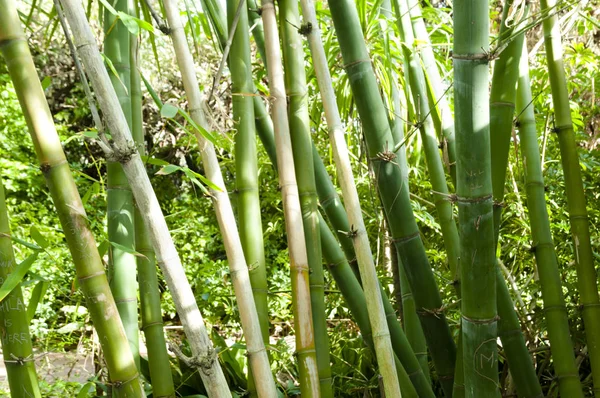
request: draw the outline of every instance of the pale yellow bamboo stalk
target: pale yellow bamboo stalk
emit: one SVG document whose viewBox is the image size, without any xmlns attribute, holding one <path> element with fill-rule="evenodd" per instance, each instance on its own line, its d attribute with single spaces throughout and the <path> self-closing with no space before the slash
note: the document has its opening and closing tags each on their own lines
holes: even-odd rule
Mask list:
<svg viewBox="0 0 600 398">
<path fill-rule="evenodd" d="M 372 253 L 361 210 L 360 202 L 353 175 L 342 123 L 338 109 L 327 57 L 324 50 L 314 5 L 312 0 L 300 0 L 304 19 L 311 27 L 308 37 L 315 72 L 321 95 L 337 170 L 347 214 L 353 229 L 350 233 L 355 250 L 366 299 L 368 312 L 373 334 L 373 340 L 380 373 L 382 374 L 385 393 L 387 397 L 401 397 L 392 345 Z"/>
<path fill-rule="evenodd" d="M 206 176 L 219 190 L 211 189 L 211 193 L 230 268 L 230 272 L 239 310 L 242 327 L 246 341 L 248 357 L 253 376 L 257 380 L 256 387 L 257 392 L 260 397 L 277 398 L 277 393 L 266 350 L 262 337 L 261 329 L 252 291 L 248 270 L 234 215 L 213 144 L 196 131 L 195 135 L 200 149 Z M 188 45 L 176 0 L 164 0 L 164 6 L 177 61 L 182 75 L 183 85 L 188 101 L 189 112 L 193 121 L 206 130 L 210 129 L 202 109 L 203 100 L 196 77 L 193 59 Z"/>
<path fill-rule="evenodd" d="M 291 140 L 288 121 L 286 96 L 279 36 L 273 0 L 262 0 L 262 18 L 264 27 L 272 117 L 275 131 L 275 138 L 279 176 L 283 202 L 291 267 L 293 299 L 293 308 L 296 339 L 296 349 L 301 382 L 302 395 L 306 397 L 320 397 L 319 381 L 316 358 L 308 273 L 309 271 L 300 203 L 296 181 Z"/>
</svg>

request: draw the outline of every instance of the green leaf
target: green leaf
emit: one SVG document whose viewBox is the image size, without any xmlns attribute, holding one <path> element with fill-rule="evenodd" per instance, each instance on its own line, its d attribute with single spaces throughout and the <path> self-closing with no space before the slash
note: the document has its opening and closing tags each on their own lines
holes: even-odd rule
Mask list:
<svg viewBox="0 0 600 398">
<path fill-rule="evenodd" d="M 181 167 L 175 165 L 169 164 L 160 169 L 158 172 L 155 173 L 158 175 L 168 175 L 174 172 L 181 170 Z"/>
<path fill-rule="evenodd" d="M 100 186 L 98 182 L 94 182 L 92 186 L 88 189 L 82 198 L 82 202 L 85 206 L 91 197 L 91 196 L 97 194 L 99 191 Z"/>
<path fill-rule="evenodd" d="M 171 119 L 175 117 L 178 113 L 180 110 L 179 108 L 171 104 L 167 103 L 166 103 L 161 107 L 160 112 L 161 117 Z"/>
<path fill-rule="evenodd" d="M 162 109 L 163 105 L 163 103 L 160 99 L 158 95 L 149 82 L 144 76 L 141 72 L 140 76 L 147 90 L 153 99 L 155 103 L 159 109 Z"/>
<path fill-rule="evenodd" d="M 95 384 L 92 382 L 87 382 L 87 383 L 83 385 L 78 394 L 76 398 L 86 398 L 90 396 L 91 392 L 92 396 L 95 391 Z"/>
<path fill-rule="evenodd" d="M 118 15 L 117 11 L 110 5 L 108 1 L 104 0 L 100 0 L 100 1 L 105 8 L 112 14 L 114 15 Z"/>
<path fill-rule="evenodd" d="M 202 182 L 210 188 L 218 192 L 222 192 L 222 189 L 216 185 L 211 181 L 202 175 L 193 171 L 186 167 L 183 167 L 182 170 L 189 178 L 195 177 L 199 178 Z"/>
<path fill-rule="evenodd" d="M 0 236 L 6 236 L 10 237 L 12 241 L 20 244 L 26 247 L 36 251 L 40 251 L 43 249 L 42 248 L 36 245 L 23 240 L 14 236 L 7 235 L 3 234 L 0 234 Z"/>
<path fill-rule="evenodd" d="M 30 229 L 30 235 L 33 240 L 42 248 L 44 249 L 48 247 L 49 245 L 48 241 L 45 238 L 37 228 L 33 224 Z"/>
<path fill-rule="evenodd" d="M 130 33 L 134 35 L 139 35 L 140 28 L 150 32 L 154 34 L 154 29 L 152 25 L 142 20 L 123 12 L 119 11 L 118 10 L 117 14 L 119 18 L 127 28 Z"/>
<path fill-rule="evenodd" d="M 97 131 L 95 130 L 87 130 L 80 133 L 87 138 L 98 139 L 99 136 Z"/>
<path fill-rule="evenodd" d="M 126 94 L 130 94 L 127 88 L 120 78 L 118 73 L 115 68 L 114 65 L 110 59 L 103 53 L 101 53 L 102 56 L 107 66 L 111 72 L 117 79 L 122 86 L 125 91 Z"/>
<path fill-rule="evenodd" d="M 144 162 L 150 164 L 160 166 L 165 166 L 171 164 L 161 159 L 155 158 L 150 157 L 142 155 L 141 158 Z"/>
<path fill-rule="evenodd" d="M 51 85 L 52 81 L 51 77 L 49 76 L 45 76 L 41 82 L 42 87 L 44 91 Z"/>
<path fill-rule="evenodd" d="M 19 264 L 18 264 L 6 279 L 0 288 L 0 301 L 4 300 L 9 293 L 19 284 L 33 263 L 34 263 L 38 256 L 38 252 L 35 252 L 32 254 Z"/>
<path fill-rule="evenodd" d="M 34 288 L 32 292 L 31 297 L 28 304 L 27 311 L 27 315 L 28 323 L 30 323 L 34 316 L 37 308 L 41 302 L 42 302 L 46 292 L 49 285 L 47 281 L 42 280 L 37 283 Z"/>
<path fill-rule="evenodd" d="M 132 249 L 120 244 L 114 242 L 110 242 L 110 246 L 111 245 L 116 248 L 125 252 L 131 254 L 135 256 L 140 257 L 147 259 L 148 258 L 144 255 Z"/>
<path fill-rule="evenodd" d="M 106 240 L 104 240 L 98 247 L 98 251 L 100 256 L 103 257 L 107 252 L 110 245 L 108 241 Z"/>
</svg>

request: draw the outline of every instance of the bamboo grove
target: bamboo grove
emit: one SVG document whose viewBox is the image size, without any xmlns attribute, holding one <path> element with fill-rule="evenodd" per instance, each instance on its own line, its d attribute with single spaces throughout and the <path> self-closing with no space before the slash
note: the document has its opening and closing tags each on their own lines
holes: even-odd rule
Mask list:
<svg viewBox="0 0 600 398">
<path fill-rule="evenodd" d="M 63 235 L 75 273 L 73 288 L 81 290 L 101 353 L 99 376 L 83 387 L 77 396 L 110 395 L 117 397 L 282 397 L 384 396 L 389 397 L 600 397 L 600 304 L 595 247 L 598 237 L 591 219 L 598 212 L 588 200 L 591 183 L 582 162 L 581 126 L 572 119 L 578 108 L 570 89 L 563 39 L 577 17 L 599 31 L 598 21 L 582 12 L 589 3 L 461 0 L 451 3 L 408 0 L 89 0 L 32 1 L 0 0 L 0 52 L 25 119 L 36 160 L 60 224 L 52 227 Z M 49 246 L 37 230 L 24 252 L 22 239 L 11 233 L 12 189 L 5 170 L 0 170 L 0 330 L 10 392 L 13 397 L 43 397 L 30 326 L 47 285 L 28 283 L 27 272 Z M 41 43 L 33 40 L 35 18 L 43 14 L 70 62 L 93 123 L 79 141 L 100 157 L 99 180 L 106 199 L 98 221 L 87 214 L 88 194 L 80 195 L 79 173 L 35 62 Z M 208 206 L 215 219 L 226 277 L 222 278 L 233 305 L 227 321 L 236 323 L 234 336 L 202 316 L 212 303 L 195 290 L 201 281 L 192 274 L 170 211 L 154 181 L 156 176 L 188 179 L 195 190 L 194 207 Z M 151 113 L 170 129 L 180 133 L 195 165 L 189 168 L 156 157 Z M 567 203 L 559 211 L 571 241 L 557 241 L 547 177 L 546 151 L 554 140 L 560 157 L 558 193 Z M 274 314 L 271 254 L 267 241 L 277 231 L 290 316 L 283 320 Z M 505 261 L 515 252 L 532 264 L 523 273 L 534 293 L 520 291 Z M 520 215 L 530 247 L 515 248 L 511 220 Z M 165 292 L 181 330 L 177 336 L 165 332 Z M 332 295 L 339 295 L 350 327 L 339 326 L 331 307 Z M 359 343 L 352 361 L 342 357 L 345 333 L 354 333 Z M 535 79 L 548 88 L 546 121 L 532 86 Z M 176 77 L 172 99 L 155 88 L 168 73 Z M 282 366 L 282 332 L 293 341 L 288 366 Z M 529 73 L 536 51 L 545 51 L 544 70 Z M 523 306 L 525 296 L 541 308 L 537 324 Z M 364 377 L 362 389 L 354 386 L 353 377 Z M 170 53 L 168 62 L 159 62 L 162 50 Z M 340 374 L 337 362 L 353 372 Z M 592 76 L 592 106 L 597 84 Z M 449 38 L 443 47 L 439 34 Z"/>
</svg>

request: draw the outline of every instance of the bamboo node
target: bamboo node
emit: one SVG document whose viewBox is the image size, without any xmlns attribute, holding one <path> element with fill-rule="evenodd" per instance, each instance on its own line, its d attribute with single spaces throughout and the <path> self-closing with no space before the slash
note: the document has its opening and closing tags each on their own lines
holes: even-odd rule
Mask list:
<svg viewBox="0 0 600 398">
<path fill-rule="evenodd" d="M 115 161 L 123 165 L 127 164 L 137 153 L 137 145 L 133 142 L 128 142 L 125 148 L 115 147 L 113 151 L 110 155 L 107 155 L 107 159 L 111 161 Z"/>
<path fill-rule="evenodd" d="M 466 316 L 464 314 L 460 316 L 468 322 L 473 324 L 480 325 L 490 324 L 496 322 L 501 318 L 497 315 L 491 318 L 481 319 L 476 319 L 470 318 Z"/>
<path fill-rule="evenodd" d="M 312 32 L 313 26 L 311 22 L 307 22 L 307 23 L 301 25 L 299 29 L 298 28 L 298 33 L 304 36 L 307 36 Z"/>
<path fill-rule="evenodd" d="M 26 357 L 19 357 L 14 354 L 15 353 L 10 353 L 11 358 L 14 358 L 11 360 L 4 360 L 4 363 L 10 364 L 14 364 L 18 366 L 22 366 L 26 364 L 28 362 L 33 362 L 35 359 L 32 354 L 31 354 Z"/>
<path fill-rule="evenodd" d="M 441 314 L 442 316 L 444 312 L 446 307 L 445 305 L 440 306 L 442 307 L 430 309 L 426 308 L 423 308 L 419 311 L 417 311 L 419 315 L 432 315 L 439 319 Z"/>
<path fill-rule="evenodd" d="M 136 372 L 134 376 L 127 380 L 122 380 L 124 381 L 119 380 L 109 383 L 117 389 L 119 389 L 125 385 L 126 385 L 135 380 L 138 379 L 139 375 L 137 372 Z"/>
<path fill-rule="evenodd" d="M 398 243 L 405 243 L 418 237 L 420 237 L 420 232 L 418 231 L 410 235 L 391 239 L 392 242 L 397 244 Z"/>
<path fill-rule="evenodd" d="M 498 201 L 494 200 L 493 203 L 493 207 L 496 208 L 501 209 L 505 207 L 505 205 L 504 201 Z"/>
<path fill-rule="evenodd" d="M 442 200 L 446 200 L 452 203 L 453 203 L 457 202 L 458 198 L 456 194 L 450 194 L 433 190 L 432 189 L 431 193 L 442 197 Z"/>
</svg>

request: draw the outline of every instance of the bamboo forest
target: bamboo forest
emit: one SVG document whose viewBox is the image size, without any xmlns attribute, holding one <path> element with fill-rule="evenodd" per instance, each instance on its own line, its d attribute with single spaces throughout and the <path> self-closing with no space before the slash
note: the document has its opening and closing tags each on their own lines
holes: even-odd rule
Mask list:
<svg viewBox="0 0 600 398">
<path fill-rule="evenodd" d="M 600 0 L 0 0 L 0 397 L 234 398 L 341 397 L 375 398 L 600 397 Z"/>
</svg>

